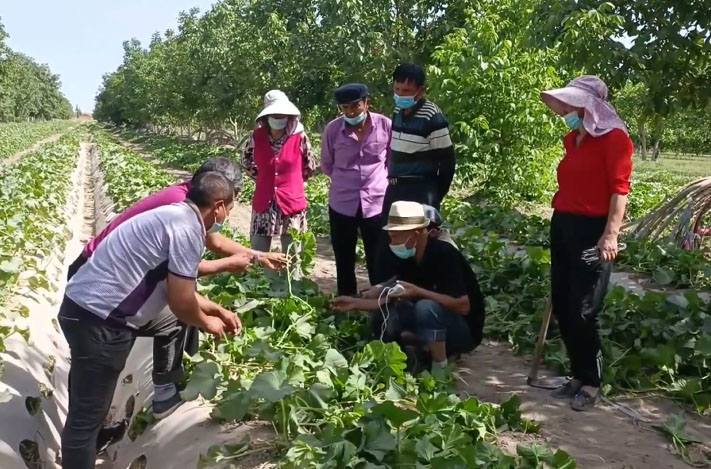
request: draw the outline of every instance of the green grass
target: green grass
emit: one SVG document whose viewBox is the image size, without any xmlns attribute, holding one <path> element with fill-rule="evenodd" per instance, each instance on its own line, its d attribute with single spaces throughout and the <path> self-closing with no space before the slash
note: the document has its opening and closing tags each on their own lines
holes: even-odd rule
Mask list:
<svg viewBox="0 0 711 469">
<path fill-rule="evenodd" d="M 711 177 L 711 156 L 692 156 L 668 154 L 662 154 L 657 161 L 646 160 L 636 157 L 634 161 L 635 169 L 635 173 L 641 173 L 657 171 L 664 171 L 669 173 L 687 178 L 691 180 L 703 177 Z"/>
</svg>

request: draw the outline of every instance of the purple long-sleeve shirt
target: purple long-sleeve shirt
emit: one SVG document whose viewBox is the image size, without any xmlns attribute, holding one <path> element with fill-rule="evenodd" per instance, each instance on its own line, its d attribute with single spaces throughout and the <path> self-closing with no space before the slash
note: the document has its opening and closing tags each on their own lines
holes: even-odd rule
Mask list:
<svg viewBox="0 0 711 469">
<path fill-rule="evenodd" d="M 358 140 L 356 134 L 345 122 L 344 118 L 340 117 L 330 122 L 325 129 L 322 141 L 322 172 L 331 178 L 329 202 L 332 209 L 342 215 L 355 216 L 360 205 L 363 218 L 375 217 L 381 213 L 386 189 L 388 185 L 387 164 L 390 150 L 391 128 L 391 120 L 383 115 L 369 112 L 370 127 L 362 142 Z"/>
</svg>

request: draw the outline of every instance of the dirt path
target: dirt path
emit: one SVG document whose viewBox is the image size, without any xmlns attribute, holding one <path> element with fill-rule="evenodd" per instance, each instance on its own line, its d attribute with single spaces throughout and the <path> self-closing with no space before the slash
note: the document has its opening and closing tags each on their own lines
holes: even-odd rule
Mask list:
<svg viewBox="0 0 711 469">
<path fill-rule="evenodd" d="M 592 411 L 584 414 L 573 412 L 567 403 L 553 400 L 549 391 L 528 387 L 526 383 L 526 374 L 531 358 L 514 355 L 508 345 L 487 341 L 471 354 L 462 358 L 458 367 L 459 390 L 462 395 L 472 394 L 484 401 L 501 403 L 515 393 L 521 397 L 523 415 L 541 424 L 541 432 L 537 435 L 504 434 L 501 438 L 502 445 L 514 453 L 518 444 L 540 443 L 565 450 L 575 458 L 580 468 L 631 469 L 654 468 L 692 468 L 673 452 L 667 438 L 652 426 L 663 423 L 670 415 L 683 413 L 688 423 L 690 433 L 701 440 L 711 444 L 711 419 L 698 417 L 685 411 L 672 401 L 660 398 L 633 399 L 620 402 L 639 415 L 642 420 L 636 420 L 609 404 L 602 404 Z M 329 238 L 318 238 L 316 266 L 311 277 L 325 293 L 333 293 L 336 289 L 335 264 Z M 250 208 L 241 204 L 234 207 L 229 220 L 229 225 L 248 237 L 251 214 Z M 368 287 L 367 272 L 359 267 L 358 278 L 360 288 Z M 124 144 L 129 148 L 155 161 L 139 144 Z M 170 170 L 179 177 L 190 177 L 186 172 Z M 275 240 L 273 250 L 278 247 L 279 241 Z M 541 369 L 541 374 L 552 373 Z"/>
<path fill-rule="evenodd" d="M 40 140 L 36 142 L 28 148 L 19 152 L 18 152 L 11 156 L 0 161 L 0 169 L 10 166 L 16 162 L 21 158 L 26 155 L 34 152 L 41 148 L 43 145 L 56 142 L 64 133 L 59 133 Z"/>
<path fill-rule="evenodd" d="M 581 468 L 613 468 L 617 469 L 668 468 L 692 468 L 672 452 L 668 440 L 652 425 L 664 423 L 670 415 L 683 413 L 688 425 L 688 433 L 711 444 L 711 419 L 698 417 L 687 412 L 670 400 L 661 398 L 638 398 L 617 401 L 638 413 L 644 421 L 636 421 L 621 411 L 608 404 L 602 404 L 590 412 L 578 413 L 570 409 L 567 402 L 556 401 L 550 397 L 550 391 L 526 386 L 526 374 L 532 358 L 513 355 L 508 345 L 486 341 L 471 354 L 462 359 L 458 373 L 461 379 L 460 391 L 472 394 L 485 401 L 499 403 L 507 399 L 514 393 L 520 395 L 524 416 L 541 424 L 541 433 L 535 438 L 539 442 L 563 449 L 574 457 Z M 516 441 L 506 436 L 503 441 L 514 448 Z M 549 370 L 541 370 L 542 375 L 554 376 Z"/>
</svg>

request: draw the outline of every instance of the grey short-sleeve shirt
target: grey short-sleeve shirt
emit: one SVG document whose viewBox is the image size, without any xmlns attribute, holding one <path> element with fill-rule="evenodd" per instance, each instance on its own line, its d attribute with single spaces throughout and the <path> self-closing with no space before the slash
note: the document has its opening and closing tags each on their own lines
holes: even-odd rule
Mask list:
<svg viewBox="0 0 711 469">
<path fill-rule="evenodd" d="M 205 243 L 205 229 L 197 208 L 190 201 L 157 208 L 136 216 L 122 224 L 103 241 L 90 259 L 78 271 L 67 285 L 66 295 L 80 306 L 102 318 L 110 317 L 126 322 L 129 327 L 138 328 L 155 318 L 167 304 L 167 290 L 166 281 L 168 272 L 184 278 L 196 278 Z"/>
</svg>

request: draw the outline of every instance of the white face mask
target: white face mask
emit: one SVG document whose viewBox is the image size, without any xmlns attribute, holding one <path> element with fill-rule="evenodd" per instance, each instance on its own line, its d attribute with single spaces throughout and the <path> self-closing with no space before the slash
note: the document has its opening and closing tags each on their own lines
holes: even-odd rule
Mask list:
<svg viewBox="0 0 711 469">
<path fill-rule="evenodd" d="M 281 130 L 285 128 L 287 126 L 288 122 L 288 118 L 284 118 L 278 119 L 271 117 L 269 117 L 268 120 L 270 128 L 277 130 Z"/>
</svg>

